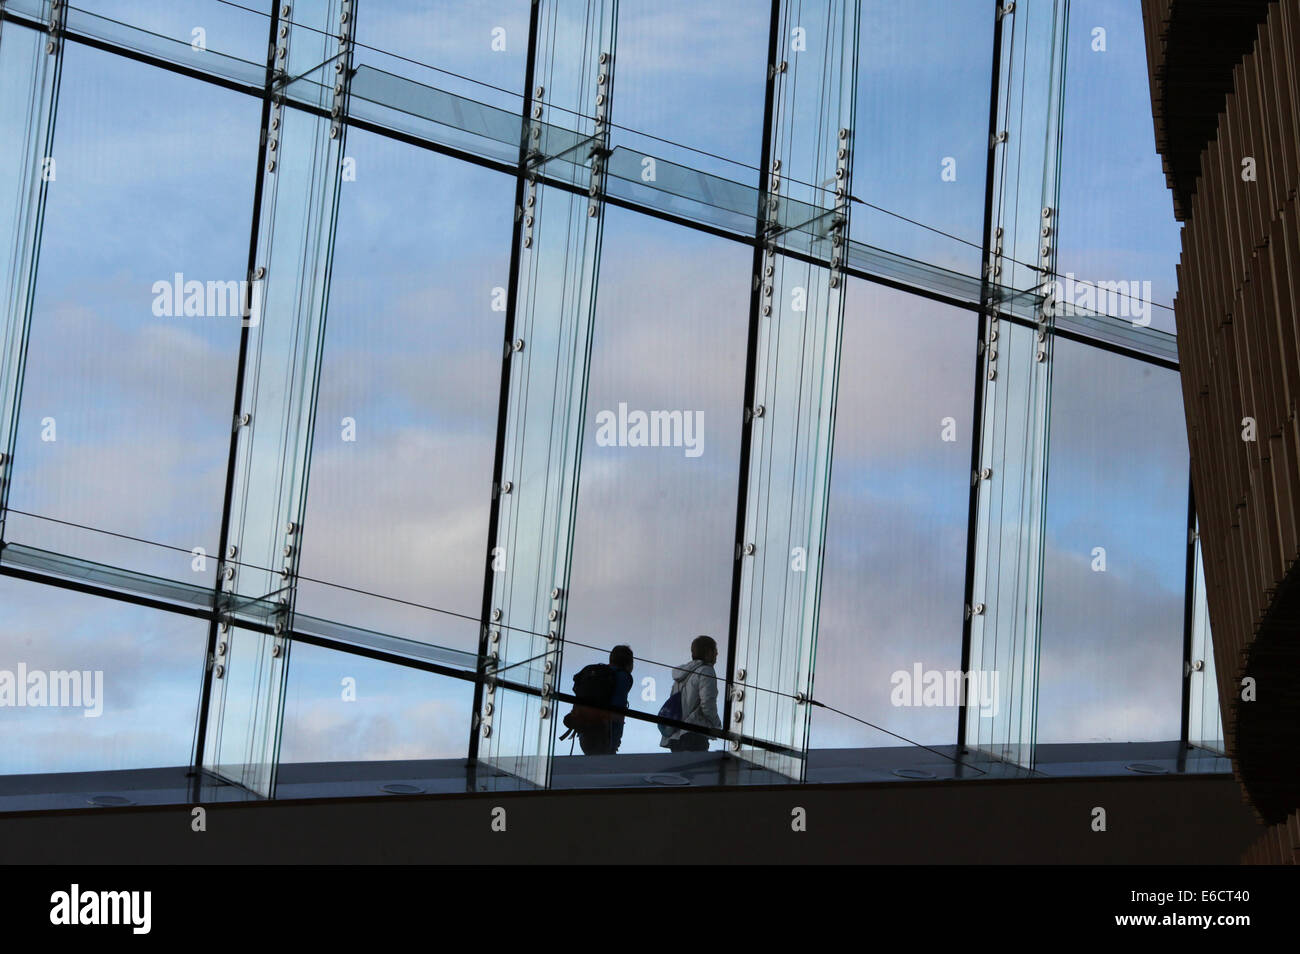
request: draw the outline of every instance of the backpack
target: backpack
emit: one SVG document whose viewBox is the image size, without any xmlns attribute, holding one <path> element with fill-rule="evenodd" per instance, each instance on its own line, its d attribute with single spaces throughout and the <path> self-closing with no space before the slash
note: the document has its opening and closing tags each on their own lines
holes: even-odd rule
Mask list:
<svg viewBox="0 0 1300 954">
<path fill-rule="evenodd" d="M 582 702 L 594 705 L 609 706 L 616 687 L 616 678 L 614 668 L 606 663 L 597 663 L 586 666 L 573 676 L 574 695 Z"/>
<path fill-rule="evenodd" d="M 660 718 L 682 721 L 683 717 L 681 690 L 675 689 L 660 709 L 658 714 Z M 666 739 L 679 730 L 675 727 L 660 724 L 658 727 L 662 738 Z"/>
<path fill-rule="evenodd" d="M 659 711 L 659 718 L 682 720 L 681 692 L 677 691 L 671 694 Z M 666 739 L 679 730 L 675 727 L 660 724 L 659 729 L 662 737 Z"/>
<path fill-rule="evenodd" d="M 559 738 L 565 740 L 575 732 L 584 732 L 607 727 L 614 717 L 613 713 L 587 707 L 592 706 L 610 707 L 616 685 L 616 676 L 613 667 L 606 663 L 594 663 L 586 666 L 573 676 L 574 695 L 579 701 L 563 719 L 563 724 L 570 730 Z"/>
</svg>

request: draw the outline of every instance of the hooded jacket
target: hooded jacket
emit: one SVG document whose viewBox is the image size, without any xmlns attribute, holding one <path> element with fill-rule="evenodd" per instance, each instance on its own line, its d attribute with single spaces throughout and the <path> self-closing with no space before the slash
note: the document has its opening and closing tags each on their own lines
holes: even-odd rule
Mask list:
<svg viewBox="0 0 1300 954">
<path fill-rule="evenodd" d="M 722 728 L 717 706 L 717 683 L 714 666 L 701 660 L 692 660 L 682 666 L 673 668 L 673 692 L 681 692 L 682 720 L 714 729 Z M 685 735 L 687 731 L 679 729 L 661 740 L 659 746 L 667 748 L 670 742 Z"/>
</svg>

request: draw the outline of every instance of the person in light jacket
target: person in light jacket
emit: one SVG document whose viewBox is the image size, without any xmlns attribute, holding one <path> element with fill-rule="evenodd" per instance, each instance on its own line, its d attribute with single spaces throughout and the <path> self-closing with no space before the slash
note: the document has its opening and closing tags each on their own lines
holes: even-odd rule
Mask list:
<svg viewBox="0 0 1300 954">
<path fill-rule="evenodd" d="M 722 727 L 717 705 L 718 686 L 714 666 L 719 652 L 714 638 L 702 634 L 693 640 L 691 646 L 692 661 L 673 669 L 673 692 L 681 695 L 682 721 L 717 729 Z M 711 737 L 679 729 L 660 740 L 660 745 L 674 752 L 708 752 Z"/>
</svg>

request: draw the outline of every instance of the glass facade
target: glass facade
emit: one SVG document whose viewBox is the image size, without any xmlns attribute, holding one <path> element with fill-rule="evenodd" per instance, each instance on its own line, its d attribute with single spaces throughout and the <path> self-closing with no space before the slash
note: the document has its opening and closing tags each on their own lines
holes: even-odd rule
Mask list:
<svg viewBox="0 0 1300 954">
<path fill-rule="evenodd" d="M 1176 742 L 1223 749 L 1193 517 L 1171 311 L 1176 233 L 1151 135 L 1140 17 L 1122 0 L 918 0 L 691 4 L 611 0 L 423 4 L 354 0 L 131 2 L 8 0 L 0 5 L 0 725 L 23 741 L 0 752 L 0 797 L 5 776 L 183 766 L 256 797 L 301 791 L 313 774 L 354 763 L 399 763 L 421 791 L 634 784 L 699 768 L 728 781 L 805 781 L 824 753 L 912 749 L 1030 774 L 1053 743 Z M 630 672 L 592 697 L 582 674 L 630 646 Z M 72 672 L 96 686 L 92 703 L 67 699 Z M 18 674 L 39 674 L 48 689 L 35 703 Z"/>
</svg>

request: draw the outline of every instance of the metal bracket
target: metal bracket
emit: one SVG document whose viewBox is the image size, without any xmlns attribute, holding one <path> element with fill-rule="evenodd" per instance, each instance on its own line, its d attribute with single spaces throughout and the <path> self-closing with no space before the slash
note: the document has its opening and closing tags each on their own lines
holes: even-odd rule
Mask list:
<svg viewBox="0 0 1300 954">
<path fill-rule="evenodd" d="M 1040 231 L 1041 240 L 1039 264 L 1038 269 L 1043 275 L 1051 275 L 1054 271 L 1055 250 L 1052 240 L 1054 229 L 1053 224 L 1054 208 L 1045 206 L 1042 210 L 1042 223 Z M 1040 363 L 1045 362 L 1048 356 L 1050 323 L 1053 308 L 1046 304 L 1047 298 L 1040 312 L 1035 360 Z"/>
<path fill-rule="evenodd" d="M 846 256 L 846 246 L 844 235 L 848 223 L 850 198 L 847 186 L 851 165 L 851 130 L 842 126 L 838 131 L 836 178 L 836 199 L 835 214 L 831 225 L 832 237 L 832 252 L 830 262 L 830 288 L 834 289 L 840 287 Z"/>
<path fill-rule="evenodd" d="M 524 228 L 521 240 L 524 249 L 532 248 L 533 234 L 537 196 L 536 178 L 534 174 L 528 178 L 526 187 L 525 206 L 522 212 L 523 216 Z"/>
<path fill-rule="evenodd" d="M 347 62 L 350 57 L 352 38 L 352 30 L 351 17 L 353 0 L 341 0 L 338 56 L 343 57 L 336 64 L 337 75 L 334 87 L 334 96 L 331 111 L 332 124 L 330 131 L 330 139 L 341 139 L 343 135 L 343 121 L 346 110 L 346 102 L 352 76 L 354 71 L 348 68 Z"/>
<path fill-rule="evenodd" d="M 755 276 L 755 291 L 766 284 L 767 289 L 773 288 L 776 266 L 774 249 L 766 243 L 763 250 L 761 273 Z M 760 314 L 764 317 L 769 317 L 772 313 L 773 307 L 771 294 L 763 294 L 760 306 Z"/>
<path fill-rule="evenodd" d="M 47 31 L 49 38 L 46 45 L 46 54 L 55 54 L 60 50 L 66 25 L 67 0 L 51 0 L 50 13 L 50 21 L 47 27 Z"/>
<path fill-rule="evenodd" d="M 996 289 L 1001 275 L 1001 264 L 1003 249 L 1003 228 L 999 226 L 995 228 L 993 245 L 990 251 L 989 259 L 985 266 L 985 276 Z M 994 296 L 998 295 L 995 289 Z"/>
<path fill-rule="evenodd" d="M 611 54 L 603 50 L 598 57 L 597 83 L 594 136 L 589 153 L 591 164 L 588 188 L 589 203 L 588 214 L 592 218 L 598 215 L 605 184 L 606 162 L 612 151 L 609 147 L 608 115 L 612 82 L 610 76 Z"/>
</svg>

